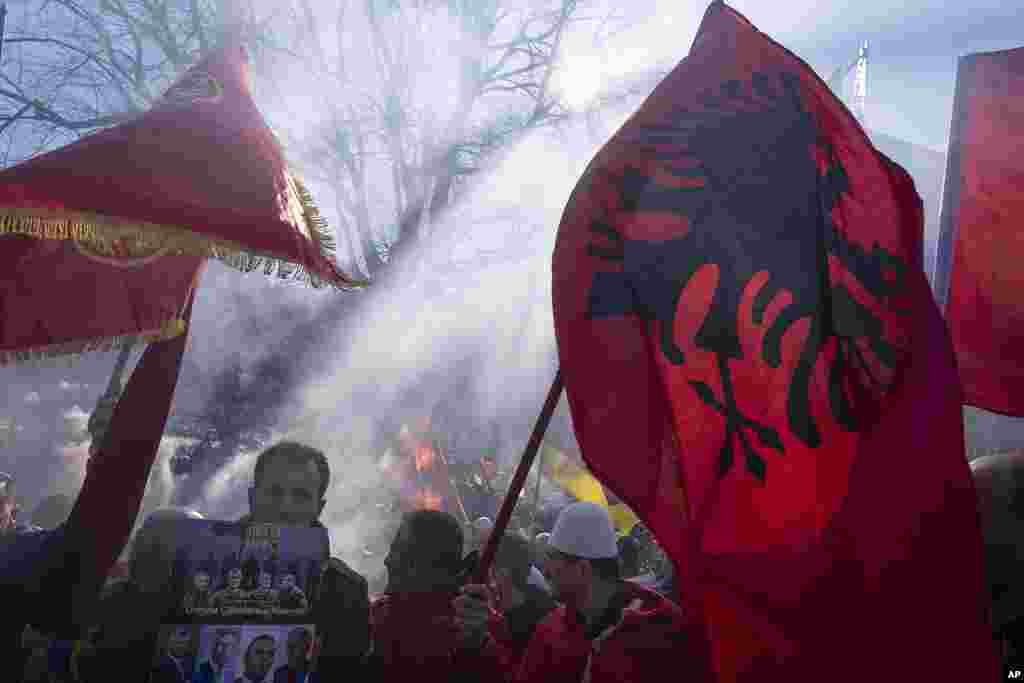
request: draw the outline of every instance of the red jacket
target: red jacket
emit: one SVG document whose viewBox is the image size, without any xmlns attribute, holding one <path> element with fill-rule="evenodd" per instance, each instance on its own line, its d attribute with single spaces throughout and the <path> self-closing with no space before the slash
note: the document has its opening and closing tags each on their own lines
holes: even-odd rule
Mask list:
<svg viewBox="0 0 1024 683">
<path fill-rule="evenodd" d="M 675 681 L 710 681 L 710 662 L 703 632 L 691 626 L 678 606 L 654 592 L 622 581 L 623 590 L 612 603 L 624 606 L 618 616 L 591 639 L 575 613 L 561 605 L 536 627 L 516 674 L 498 673 L 503 665 L 515 659 L 496 627 L 491 629 L 492 638 L 482 655 L 494 665 L 494 679 L 504 678 L 515 683 L 618 683 L 626 681 L 662 680 L 668 672 Z"/>
<path fill-rule="evenodd" d="M 456 659 L 457 635 L 452 604 L 453 596 L 449 593 L 400 596 L 387 594 L 374 601 L 370 610 L 372 648 L 367 674 L 362 680 L 408 681 L 421 680 L 455 681 L 462 680 L 463 674 Z"/>
</svg>

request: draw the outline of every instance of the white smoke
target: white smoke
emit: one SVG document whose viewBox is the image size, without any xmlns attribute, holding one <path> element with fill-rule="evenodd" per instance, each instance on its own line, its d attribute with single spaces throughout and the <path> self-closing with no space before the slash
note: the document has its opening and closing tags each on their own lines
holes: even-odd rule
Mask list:
<svg viewBox="0 0 1024 683">
<path fill-rule="evenodd" d="M 435 239 L 423 253 L 419 273 L 393 278 L 398 284 L 359 295 L 368 297 L 362 318 L 346 321 L 333 345 L 340 349 L 318 380 L 297 389 L 289 399 L 305 417 L 287 436 L 325 450 L 333 471 L 324 520 L 331 532 L 333 551 L 372 576 L 379 568 L 380 555 L 367 559 L 362 550 L 367 540 L 381 533 L 386 520 L 370 505 L 361 503 L 360 493 L 382 485 L 372 442 L 374 419 L 395 411 L 402 391 L 429 376 L 434 383 L 426 401 L 438 401 L 449 392 L 445 371 L 456 371 L 471 353 L 480 359 L 480 369 L 470 388 L 474 413 L 461 418 L 482 423 L 525 414 L 535 418 L 552 379 L 555 350 L 550 298 L 550 257 L 563 205 L 587 162 L 602 142 L 585 124 L 536 134 L 518 143 L 434 229 Z M 513 422 L 499 458 L 508 461 L 518 456 L 528 437 L 530 424 Z M 227 493 L 235 466 L 230 466 L 210 488 Z M 621 111 L 605 130 L 625 119 Z"/>
<path fill-rule="evenodd" d="M 88 425 L 89 415 L 79 405 L 75 404 L 72 408 L 63 414 L 64 441 L 68 444 L 75 444 L 80 443 L 89 439 L 89 434 L 87 430 Z"/>
</svg>

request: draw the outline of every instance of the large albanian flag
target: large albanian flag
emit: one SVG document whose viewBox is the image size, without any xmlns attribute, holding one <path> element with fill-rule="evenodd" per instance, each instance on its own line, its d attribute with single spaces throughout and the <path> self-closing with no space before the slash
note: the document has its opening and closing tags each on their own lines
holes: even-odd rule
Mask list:
<svg viewBox="0 0 1024 683">
<path fill-rule="evenodd" d="M 994 680 L 998 665 L 985 614 L 982 548 L 972 483 L 964 455 L 959 383 L 949 339 L 921 268 L 923 219 L 921 202 L 907 173 L 875 150 L 855 119 L 808 66 L 720 1 L 707 11 L 691 51 L 591 162 L 565 208 L 553 259 L 553 300 L 559 352 L 578 442 L 591 472 L 641 516 L 679 568 L 682 598 L 696 620 L 705 624 L 719 681 L 864 681 L 884 670 L 885 679 Z"/>
</svg>

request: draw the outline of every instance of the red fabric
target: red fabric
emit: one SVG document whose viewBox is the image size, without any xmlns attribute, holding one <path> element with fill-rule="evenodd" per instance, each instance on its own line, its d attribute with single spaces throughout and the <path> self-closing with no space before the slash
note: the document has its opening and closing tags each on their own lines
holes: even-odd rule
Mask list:
<svg viewBox="0 0 1024 683">
<path fill-rule="evenodd" d="M 908 174 L 874 150 L 861 127 L 809 67 L 721 2 L 709 7 L 691 51 L 592 161 L 565 208 L 553 259 L 554 316 L 561 363 L 578 441 L 590 470 L 650 526 L 679 569 L 680 594 L 705 620 L 720 680 L 859 681 L 884 673 L 883 679 L 993 680 L 998 667 L 983 607 L 982 546 L 972 485 L 964 454 L 959 385 L 950 343 L 921 268 L 922 207 Z"/>
<path fill-rule="evenodd" d="M 0 208 L 46 208 L 58 214 L 64 211 L 90 212 L 119 219 L 179 227 L 207 237 L 222 239 L 241 245 L 245 250 L 298 263 L 331 283 L 350 284 L 331 261 L 299 230 L 299 222 L 282 214 L 287 167 L 279 144 L 266 124 L 250 94 L 245 55 L 239 44 L 229 41 L 186 73 L 168 93 L 209 90 L 208 74 L 224 89 L 219 96 L 200 97 L 187 104 L 164 103 L 125 123 L 94 133 L 62 148 L 34 158 L 0 173 Z"/>
<path fill-rule="evenodd" d="M 500 671 L 506 676 L 511 672 L 518 672 L 523 656 L 529 643 L 516 643 L 509 627 L 503 616 L 492 608 L 491 618 L 488 627 L 489 640 L 485 646 L 488 651 L 483 655 L 492 659 L 496 664 L 495 671 Z"/>
<path fill-rule="evenodd" d="M 966 403 L 983 409 L 1015 416 L 1024 416 L 1024 309 L 1019 305 L 1022 287 L 1021 266 L 1024 260 L 1024 158 L 1019 152 L 1024 148 L 1024 47 L 1006 51 L 972 55 L 960 61 L 956 98 L 957 115 L 951 136 L 943 228 L 952 230 L 952 263 L 946 313 L 956 352 Z"/>
<path fill-rule="evenodd" d="M 134 370 L 117 404 L 99 450 L 90 460 L 83 485 L 67 522 L 68 538 L 77 542 L 89 564 L 84 569 L 87 573 L 83 578 L 85 585 L 101 585 L 124 548 L 138 514 L 147 481 L 161 441 L 188 336 L 188 331 L 177 338 L 149 345 Z M 184 317 L 187 322 L 191 315 L 192 301 L 190 297 Z"/>
<path fill-rule="evenodd" d="M 450 680 L 456 673 L 456 631 L 451 594 L 425 594 L 408 596 L 385 595 L 371 605 L 370 615 L 374 657 L 381 661 L 389 681 L 418 680 L 428 676 L 431 680 Z"/>
<path fill-rule="evenodd" d="M 0 353 L 32 350 L 41 351 L 56 345 L 108 341 L 113 337 L 141 335 L 158 332 L 164 323 L 179 319 L 193 287 L 196 272 L 203 259 L 189 256 L 163 256 L 143 266 L 119 268 L 99 263 L 82 255 L 70 241 L 36 240 L 21 236 L 0 237 L 0 268 L 5 274 L 6 285 L 0 288 Z"/>
<path fill-rule="evenodd" d="M 590 666 L 590 683 L 663 680 L 669 671 L 673 680 L 684 682 L 707 680 L 707 673 L 701 669 L 707 663 L 700 650 L 701 634 L 695 632 L 678 606 L 652 591 L 626 584 L 625 588 L 631 592 L 629 605 L 623 610 L 621 621 L 594 640 L 587 639 L 584 626 L 573 613 L 561 605 L 538 625 L 521 658 L 517 657 L 511 645 L 503 638 L 500 626 L 492 624 L 491 633 L 498 636 L 490 641 L 483 656 L 498 665 L 488 679 L 499 680 L 503 677 L 516 683 L 563 683 L 567 681 L 583 681 L 590 653 L 594 651 Z M 519 659 L 518 674 L 511 666 Z"/>
</svg>

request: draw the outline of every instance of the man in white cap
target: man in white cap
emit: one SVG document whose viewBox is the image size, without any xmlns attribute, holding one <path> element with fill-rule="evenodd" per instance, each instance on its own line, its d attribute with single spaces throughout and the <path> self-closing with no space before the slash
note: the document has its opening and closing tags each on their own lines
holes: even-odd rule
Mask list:
<svg viewBox="0 0 1024 683">
<path fill-rule="evenodd" d="M 698 632 L 688 625 L 680 607 L 656 593 L 620 579 L 615 530 L 605 507 L 581 501 L 563 509 L 552 532 L 545 570 L 562 604 L 536 627 L 519 664 L 509 673 L 508 643 L 503 642 L 499 619 L 487 605 L 492 601 L 485 586 L 467 585 L 455 602 L 456 615 L 467 656 L 480 656 L 479 670 L 496 679 L 525 683 L 584 681 L 594 683 L 626 681 L 661 680 L 667 671 L 680 673 L 680 680 L 708 680 L 707 662 Z"/>
</svg>

